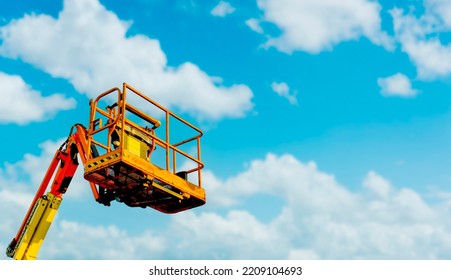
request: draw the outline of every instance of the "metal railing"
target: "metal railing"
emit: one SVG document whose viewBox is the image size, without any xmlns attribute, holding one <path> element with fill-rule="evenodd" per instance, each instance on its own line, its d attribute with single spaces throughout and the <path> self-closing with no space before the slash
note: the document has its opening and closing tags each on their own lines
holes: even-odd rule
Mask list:
<svg viewBox="0 0 451 280">
<path fill-rule="evenodd" d="M 201 130 L 131 86 L 123 82 L 123 87 L 122 91 L 118 88 L 113 88 L 101 94 L 94 100 L 90 102 L 91 107 L 90 120 L 88 134 L 88 145 L 94 145 L 102 148 L 108 153 L 112 151 L 112 133 L 119 128 L 121 134 L 120 138 L 124 140 L 126 127 L 134 129 L 146 136 L 146 138 L 151 139 L 152 143 L 164 149 L 164 166 L 158 166 L 174 174 L 178 173 L 177 166 L 177 157 L 180 156 L 184 159 L 188 160 L 194 167 L 188 170 L 182 170 L 188 174 L 193 173 L 197 173 L 197 180 L 198 186 L 202 185 L 201 171 L 204 165 L 201 159 L 201 146 L 200 139 L 203 134 Z M 192 131 L 193 137 L 191 134 L 184 139 L 175 143 L 171 143 L 171 122 L 178 121 Z M 141 110 L 127 103 L 127 98 L 132 99 L 130 92 L 145 102 L 145 110 Z M 109 98 L 117 91 L 117 100 L 113 105 L 105 107 L 106 109 L 99 108 L 99 101 L 105 98 Z M 126 117 L 131 113 L 139 119 L 152 125 L 151 128 L 141 126 Z M 146 111 L 156 110 L 161 112 L 165 121 L 160 122 L 146 113 Z M 195 152 L 189 153 L 182 149 L 192 142 L 196 147 Z M 106 140 L 102 141 L 97 140 L 93 137 L 107 130 Z M 164 136 L 160 137 L 153 131 L 159 127 L 164 129 Z M 120 141 L 120 148 L 123 152 L 124 141 Z M 148 158 L 152 164 L 152 157 Z M 114 98 L 108 101 L 114 102 Z"/>
</svg>

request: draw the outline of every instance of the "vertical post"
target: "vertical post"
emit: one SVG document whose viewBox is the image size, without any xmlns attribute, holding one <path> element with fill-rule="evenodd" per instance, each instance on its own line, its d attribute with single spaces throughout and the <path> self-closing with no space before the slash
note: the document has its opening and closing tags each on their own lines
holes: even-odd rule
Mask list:
<svg viewBox="0 0 451 280">
<path fill-rule="evenodd" d="M 169 140 L 169 116 L 170 116 L 168 111 L 166 109 L 166 170 L 168 171 L 170 170 L 169 157 L 169 146 L 170 148 Z"/>
<path fill-rule="evenodd" d="M 200 142 L 200 137 L 198 137 L 197 140 L 197 159 L 200 163 L 201 159 L 201 155 Z M 198 186 L 201 187 L 202 185 L 201 178 L 202 178 L 201 174 L 201 170 L 199 162 L 198 165 Z"/>
<path fill-rule="evenodd" d="M 87 146 L 90 149 L 92 141 L 92 133 L 94 130 L 94 128 L 93 123 L 97 106 L 97 102 L 96 102 L 92 99 L 91 98 L 89 102 L 90 108 L 90 114 L 88 122 L 89 125 L 88 129 Z M 90 151 L 87 155 L 87 160 L 92 159 L 92 154 Z"/>
<path fill-rule="evenodd" d="M 120 151 L 122 157 L 124 153 L 125 137 L 125 122 L 126 102 L 126 90 L 127 86 L 126 83 L 123 83 L 123 89 L 122 93 L 119 94 L 120 97 L 118 106 L 119 110 L 118 116 L 120 116 L 121 120 L 121 131 L 119 147 L 118 147 Z"/>
<path fill-rule="evenodd" d="M 177 172 L 176 167 L 176 153 L 175 149 L 172 149 L 173 155 L 173 173 L 175 174 Z"/>
</svg>

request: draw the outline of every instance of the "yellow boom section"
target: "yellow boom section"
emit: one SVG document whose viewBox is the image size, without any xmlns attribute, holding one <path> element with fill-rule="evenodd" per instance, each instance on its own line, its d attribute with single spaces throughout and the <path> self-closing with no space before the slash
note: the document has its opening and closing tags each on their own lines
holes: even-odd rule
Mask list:
<svg viewBox="0 0 451 280">
<path fill-rule="evenodd" d="M 57 212 L 62 199 L 50 193 L 50 192 L 38 199 L 34 207 L 32 213 L 25 225 L 22 235 L 20 236 L 16 246 L 16 250 L 12 257 L 19 260 L 35 260 L 49 228 Z"/>
</svg>

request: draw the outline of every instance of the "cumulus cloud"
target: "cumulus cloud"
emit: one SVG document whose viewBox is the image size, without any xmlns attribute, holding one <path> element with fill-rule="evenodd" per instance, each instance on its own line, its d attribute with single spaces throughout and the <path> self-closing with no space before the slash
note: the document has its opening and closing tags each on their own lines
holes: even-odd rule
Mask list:
<svg viewBox="0 0 451 280">
<path fill-rule="evenodd" d="M 391 191 L 392 187 L 390 183 L 384 178 L 375 172 L 374 171 L 370 171 L 365 178 L 363 182 L 363 186 L 367 188 L 373 192 L 374 193 L 383 198 L 387 198 Z"/>
<path fill-rule="evenodd" d="M 66 98 L 64 95 L 56 93 L 48 96 L 43 96 L 39 91 L 32 89 L 19 75 L 11 75 L 1 72 L 0 73 L 0 83 L 2 86 L 2 90 L 0 93 L 2 100 L 0 103 L 0 123 L 14 123 L 24 125 L 33 122 L 46 120 L 54 116 L 58 111 L 71 109 L 76 106 L 76 101 L 72 98 Z"/>
<path fill-rule="evenodd" d="M 247 20 L 246 19 L 245 23 L 250 29 L 258 33 L 262 34 L 264 33 L 263 29 L 260 24 L 260 21 L 258 19 L 252 18 Z"/>
<path fill-rule="evenodd" d="M 414 65 L 416 66 L 419 78 L 425 80 L 431 80 L 449 77 L 451 73 L 451 45 L 441 41 L 440 34 L 449 32 L 451 29 L 451 21 L 449 15 L 451 12 L 451 5 L 448 1 L 436 0 L 424 1 L 425 11 L 419 18 L 412 13 L 397 8 L 390 11 L 393 18 L 393 22 L 396 39 L 400 44 L 403 51 L 407 54 Z"/>
<path fill-rule="evenodd" d="M 90 225 L 63 219 L 53 224 L 52 229 L 39 255 L 39 259 L 119 259 L 123 260 L 138 259 L 156 259 L 161 258 L 162 250 L 168 247 L 167 241 L 164 236 L 150 230 L 145 231 L 138 234 L 132 234 L 125 229 L 121 229 L 113 225 L 107 226 L 97 225 Z"/>
<path fill-rule="evenodd" d="M 451 28 L 451 4 L 449 1 L 445 0 L 427 0 L 425 1 L 424 1 L 426 8 L 427 12 L 432 15 L 436 15 L 445 28 Z"/>
<path fill-rule="evenodd" d="M 72 220 L 58 216 L 41 251 L 40 258 L 47 259 L 256 259 L 449 259 L 451 250 L 451 222 L 448 218 L 451 208 L 450 196 L 438 196 L 434 203 L 425 201 L 420 193 L 408 188 L 398 188 L 376 171 L 369 171 L 363 179 L 361 189 L 352 190 L 340 184 L 333 175 L 320 170 L 314 162 L 303 162 L 292 155 L 281 155 L 269 154 L 264 158 L 252 160 L 246 169 L 228 178 L 220 179 L 211 171 L 205 171 L 204 183 L 207 193 L 207 205 L 197 209 L 168 216 L 168 225 L 156 231 L 153 227 L 139 231 L 132 231 L 113 224 L 88 224 L 83 218 Z M 20 217 L 17 205 L 23 205 L 18 196 L 2 195 L 0 199 L 0 211 L 2 234 L 12 234 Z M 269 197 L 270 201 L 261 200 L 275 215 L 269 220 L 259 218 L 259 213 L 247 206 L 248 199 L 263 196 Z M 0 180 L 17 173 L 18 169 L 34 165 L 33 161 L 22 160 L 20 164 L 12 164 L 0 170 Z M 13 192 L 28 194 L 31 189 L 22 189 L 28 181 L 13 185 L 1 184 L 0 193 L 5 194 Z M 278 206 L 270 202 L 272 198 L 284 202 Z M 2 238 L 0 245 L 6 246 L 6 241 Z"/>
<path fill-rule="evenodd" d="M 296 91 L 292 92 L 290 92 L 290 89 L 288 85 L 284 82 L 279 83 L 277 82 L 273 82 L 271 85 L 272 88 L 275 93 L 276 93 L 280 96 L 288 100 L 288 102 L 292 105 L 296 105 L 298 104 L 297 97 L 296 98 L 297 93 Z"/>
<path fill-rule="evenodd" d="M 381 29 L 381 22 L 380 13 L 381 7 L 378 2 L 366 0 L 352 0 L 340 1 L 318 0 L 297 1 L 285 0 L 258 0 L 258 6 L 264 13 L 262 21 L 275 24 L 280 30 L 281 34 L 275 37 L 270 34 L 271 38 L 266 43 L 266 47 L 274 47 L 281 51 L 289 53 L 300 50 L 310 53 L 318 53 L 325 50 L 330 50 L 336 45 L 344 41 L 356 40 L 362 37 L 365 37 L 375 44 L 391 49 L 392 45 L 391 39 Z M 251 28 L 256 26 L 255 22 L 252 22 Z"/>
<path fill-rule="evenodd" d="M 65 78 L 71 82 L 77 90 L 91 97 L 95 97 L 106 90 L 126 82 L 164 105 L 178 108 L 201 119 L 216 120 L 226 117 L 243 117 L 253 106 L 251 99 L 253 95 L 248 86 L 241 84 L 226 86 L 220 78 L 210 76 L 193 63 L 187 62 L 175 67 L 168 66 L 165 54 L 160 46 L 159 41 L 140 34 L 130 36 L 126 35 L 132 23 L 120 20 L 113 12 L 109 11 L 96 0 L 65 0 L 63 9 L 56 18 L 43 14 L 30 14 L 15 20 L 0 28 L 0 37 L 2 41 L 0 48 L 0 55 L 22 60 L 57 77 Z"/>
<path fill-rule="evenodd" d="M 218 17 L 224 17 L 234 12 L 235 10 L 235 8 L 229 3 L 224 1 L 220 1 L 211 11 L 211 14 Z"/>
<path fill-rule="evenodd" d="M 414 97 L 420 92 L 412 88 L 411 82 L 408 77 L 401 73 L 397 73 L 393 75 L 385 78 L 378 78 L 377 82 L 381 89 L 381 93 L 386 96 Z"/>
<path fill-rule="evenodd" d="M 216 224 L 222 231 L 214 234 L 222 236 L 237 234 L 240 228 L 246 228 L 250 223 L 254 229 L 259 229 L 263 232 L 253 232 L 255 248 L 264 248 L 265 253 L 247 257 L 266 258 L 377 259 L 411 259 L 448 258 L 451 244 L 449 231 L 451 224 L 446 217 L 449 210 L 449 201 L 442 201 L 439 205 L 429 204 L 416 192 L 408 188 L 396 188 L 385 178 L 373 171 L 368 172 L 362 183 L 365 188 L 354 192 L 339 184 L 333 176 L 319 170 L 314 162 L 304 163 L 289 155 L 278 156 L 270 154 L 265 158 L 251 162 L 248 169 L 219 183 L 220 187 L 209 190 L 210 204 L 223 202 L 230 207 L 230 202 L 234 202 L 236 207 L 248 197 L 264 193 L 283 198 L 286 202 L 276 218 L 267 223 L 247 218 L 249 213 L 243 212 L 230 212 L 226 215 L 211 215 L 208 219 L 201 215 L 186 214 L 189 219 L 185 219 L 183 232 L 187 235 L 196 237 L 200 240 L 209 238 L 207 228 L 214 229 Z M 236 257 L 243 244 L 228 244 L 219 251 L 229 257 Z M 196 249 L 205 250 L 206 255 L 213 257 L 212 253 L 196 244 Z M 277 248 L 270 247 L 274 242 L 278 244 Z M 191 227 L 186 220 L 192 220 Z M 224 225 L 233 221 L 234 225 Z M 265 235 L 270 232 L 271 238 Z M 247 253 L 253 249 L 247 248 Z"/>
</svg>

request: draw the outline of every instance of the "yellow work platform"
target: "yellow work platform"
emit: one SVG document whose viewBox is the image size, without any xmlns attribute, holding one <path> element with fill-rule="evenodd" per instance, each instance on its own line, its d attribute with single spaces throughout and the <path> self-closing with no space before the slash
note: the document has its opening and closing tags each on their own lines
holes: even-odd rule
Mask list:
<svg viewBox="0 0 451 280">
<path fill-rule="evenodd" d="M 122 202 L 131 207 L 150 207 L 165 213 L 175 213 L 205 204 L 205 192 L 201 185 L 201 170 L 203 166 L 200 157 L 200 139 L 202 131 L 130 86 L 124 83 L 122 92 L 116 87 L 102 94 L 96 99 L 91 101 L 90 126 L 88 130 L 88 145 L 91 149 L 91 156 L 86 160 L 84 168 L 84 178 L 89 181 L 99 186 L 98 201 L 107 205 L 113 200 Z M 103 100 L 117 101 L 103 109 L 98 105 Z M 150 111 L 162 117 L 162 122 L 148 115 Z M 177 162 L 182 162 L 182 166 L 191 166 L 186 170 L 178 170 Z M 139 104 L 140 108 L 128 104 L 126 99 L 133 100 L 134 104 Z M 171 130 L 173 125 L 177 125 L 177 130 Z M 110 99 L 117 93 L 117 100 Z M 185 135 L 173 135 L 180 134 L 180 130 L 184 131 Z M 154 162 L 157 157 L 160 164 Z M 177 141 L 171 143 L 170 138 Z"/>
</svg>

